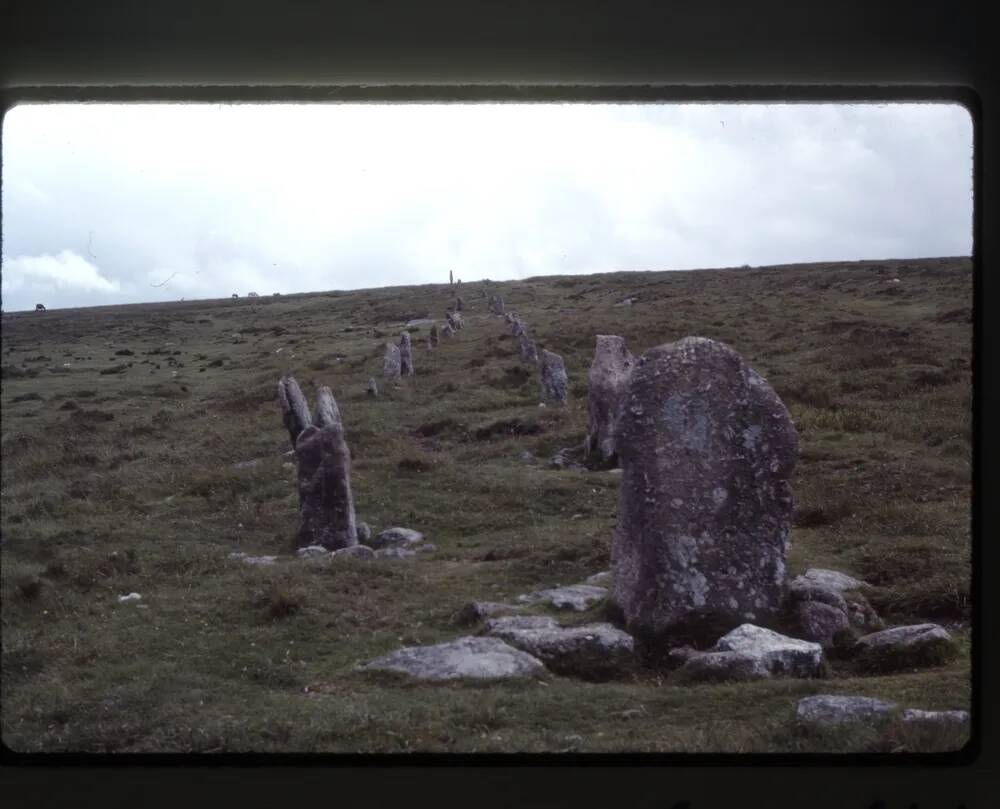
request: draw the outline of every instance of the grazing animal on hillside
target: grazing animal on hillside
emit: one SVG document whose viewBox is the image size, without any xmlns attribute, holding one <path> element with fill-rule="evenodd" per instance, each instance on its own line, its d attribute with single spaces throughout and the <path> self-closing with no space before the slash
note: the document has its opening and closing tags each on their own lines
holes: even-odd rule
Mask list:
<svg viewBox="0 0 1000 809">
<path fill-rule="evenodd" d="M 36 304 L 35 311 L 46 311 L 46 307 L 43 304 L 40 303 Z"/>
<path fill-rule="evenodd" d="M 233 293 L 231 297 L 234 299 L 238 299 L 238 297 L 239 297 L 237 293 Z"/>
<path fill-rule="evenodd" d="M 252 291 L 248 293 L 248 297 L 253 298 L 257 298 L 258 296 L 259 298 L 258 293 Z"/>
</svg>

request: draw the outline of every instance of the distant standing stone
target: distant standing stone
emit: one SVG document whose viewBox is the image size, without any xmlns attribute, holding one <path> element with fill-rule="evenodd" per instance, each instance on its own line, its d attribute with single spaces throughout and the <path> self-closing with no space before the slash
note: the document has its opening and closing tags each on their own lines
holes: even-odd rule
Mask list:
<svg viewBox="0 0 1000 809">
<path fill-rule="evenodd" d="M 374 397 L 378 397 L 378 390 L 377 383 L 374 377 L 370 377 L 368 381 L 367 390 L 367 394 Z"/>
<path fill-rule="evenodd" d="M 668 646 L 703 638 L 704 634 L 778 613 L 785 595 L 786 554 L 793 502 L 790 481 L 797 459 L 797 435 L 787 410 L 773 390 L 731 348 L 709 339 L 692 337 L 648 350 L 637 362 L 627 385 L 618 430 L 617 447 L 623 472 L 612 552 L 614 575 L 613 600 L 622 611 L 629 630 L 647 644 Z"/>
<path fill-rule="evenodd" d="M 409 332 L 403 331 L 400 336 L 399 350 L 400 356 L 400 374 L 409 376 L 414 374 L 414 369 L 411 340 Z"/>
<path fill-rule="evenodd" d="M 437 347 L 439 340 L 439 334 L 436 322 L 431 327 L 429 334 L 429 343 L 431 347 Z"/>
<path fill-rule="evenodd" d="M 526 334 L 522 334 L 519 338 L 520 357 L 522 361 L 534 364 L 538 364 L 538 353 L 536 343 L 530 338 Z"/>
<path fill-rule="evenodd" d="M 542 398 L 545 403 L 562 403 L 566 401 L 567 387 L 567 377 L 562 356 L 544 349 L 539 353 L 539 368 Z"/>
<path fill-rule="evenodd" d="M 297 382 L 292 376 L 281 377 L 277 388 L 278 398 L 284 424 L 288 432 L 293 448 L 300 433 L 311 424 L 308 405 Z"/>
<path fill-rule="evenodd" d="M 597 335 L 595 353 L 588 377 L 588 428 L 586 442 L 586 452 L 589 458 L 603 465 L 617 462 L 616 431 L 626 387 L 636 360 L 628 350 L 622 337 L 613 335 Z"/>
<path fill-rule="evenodd" d="M 383 364 L 383 376 L 388 380 L 399 379 L 401 375 L 401 355 L 399 347 L 395 344 L 391 342 L 386 342 Z"/>
<path fill-rule="evenodd" d="M 461 312 L 464 308 L 464 299 L 460 296 L 456 296 L 455 303 L 454 302 L 455 311 Z"/>
<path fill-rule="evenodd" d="M 314 424 L 308 427 L 300 434 L 296 444 L 300 501 L 300 524 L 297 541 L 299 547 L 318 545 L 333 551 L 358 544 L 355 511 L 350 482 L 350 456 L 338 407 L 329 388 L 323 386 L 318 392 Z"/>
</svg>

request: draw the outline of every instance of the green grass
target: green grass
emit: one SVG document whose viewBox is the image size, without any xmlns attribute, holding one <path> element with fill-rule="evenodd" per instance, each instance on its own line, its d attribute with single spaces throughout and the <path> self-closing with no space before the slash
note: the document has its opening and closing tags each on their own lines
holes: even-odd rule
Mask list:
<svg viewBox="0 0 1000 809">
<path fill-rule="evenodd" d="M 914 732 L 890 721 L 877 728 L 821 733 L 800 731 L 793 722 L 796 699 L 812 693 L 864 694 L 924 709 L 969 707 L 970 414 L 971 268 L 967 259 L 953 259 L 669 273 L 620 273 L 493 283 L 541 345 L 564 355 L 572 392 L 566 408 L 539 408 L 537 378 L 522 363 L 502 321 L 489 317 L 477 283 L 462 284 L 468 327 L 430 353 L 415 339 L 416 375 L 373 400 L 364 393 L 369 375 L 381 380 L 381 344 L 411 319 L 442 315 L 453 293 L 444 285 L 3 315 L 2 344 L 2 732 L 14 750 L 211 751 L 872 751 L 951 749 L 962 741 Z M 953 627 L 962 649 L 958 658 L 920 671 L 865 677 L 834 660 L 829 679 L 685 687 L 649 670 L 598 685 L 559 677 L 521 683 L 423 685 L 354 670 L 355 665 L 403 645 L 443 641 L 471 631 L 456 624 L 456 613 L 470 600 L 506 600 L 528 590 L 576 582 L 608 566 L 619 479 L 610 473 L 551 470 L 547 459 L 560 448 L 580 446 L 586 427 L 586 375 L 597 333 L 622 334 L 633 353 L 691 334 L 720 338 L 742 353 L 787 402 L 800 433 L 801 455 L 794 482 L 798 505 L 790 552 L 791 573 L 826 565 L 873 582 L 871 601 L 890 624 L 935 620 Z M 272 568 L 251 568 L 227 558 L 228 553 L 288 554 L 298 524 L 295 479 L 275 399 L 275 383 L 284 372 L 295 374 L 312 403 L 316 384 L 332 387 L 347 427 L 358 516 L 378 528 L 399 524 L 423 530 L 438 552 L 399 562 L 350 560 L 328 567 L 289 559 Z M 117 596 L 136 590 L 140 604 L 118 604 Z M 602 619 L 600 605 L 571 621 Z"/>
</svg>

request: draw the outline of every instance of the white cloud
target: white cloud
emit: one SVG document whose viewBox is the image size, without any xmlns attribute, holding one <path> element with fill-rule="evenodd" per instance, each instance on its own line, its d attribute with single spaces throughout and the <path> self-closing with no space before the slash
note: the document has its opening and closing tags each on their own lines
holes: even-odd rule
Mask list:
<svg viewBox="0 0 1000 809">
<path fill-rule="evenodd" d="M 2 266 L 3 295 L 20 290 L 99 293 L 118 293 L 122 287 L 118 281 L 104 277 L 96 266 L 70 250 L 63 250 L 57 255 L 19 256 L 4 260 Z"/>
</svg>

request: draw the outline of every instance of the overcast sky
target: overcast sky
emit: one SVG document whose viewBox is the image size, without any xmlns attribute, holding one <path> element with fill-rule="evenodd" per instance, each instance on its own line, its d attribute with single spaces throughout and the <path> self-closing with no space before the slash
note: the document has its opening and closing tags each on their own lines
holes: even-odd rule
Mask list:
<svg viewBox="0 0 1000 809">
<path fill-rule="evenodd" d="M 972 254 L 972 123 L 958 105 L 545 105 L 25 105 L 9 110 L 3 125 L 3 233 L 2 294 L 4 311 L 33 308 L 211 297 L 446 282 L 449 269 L 464 281 L 626 270 L 662 270 L 817 261 L 968 255 Z"/>
</svg>

